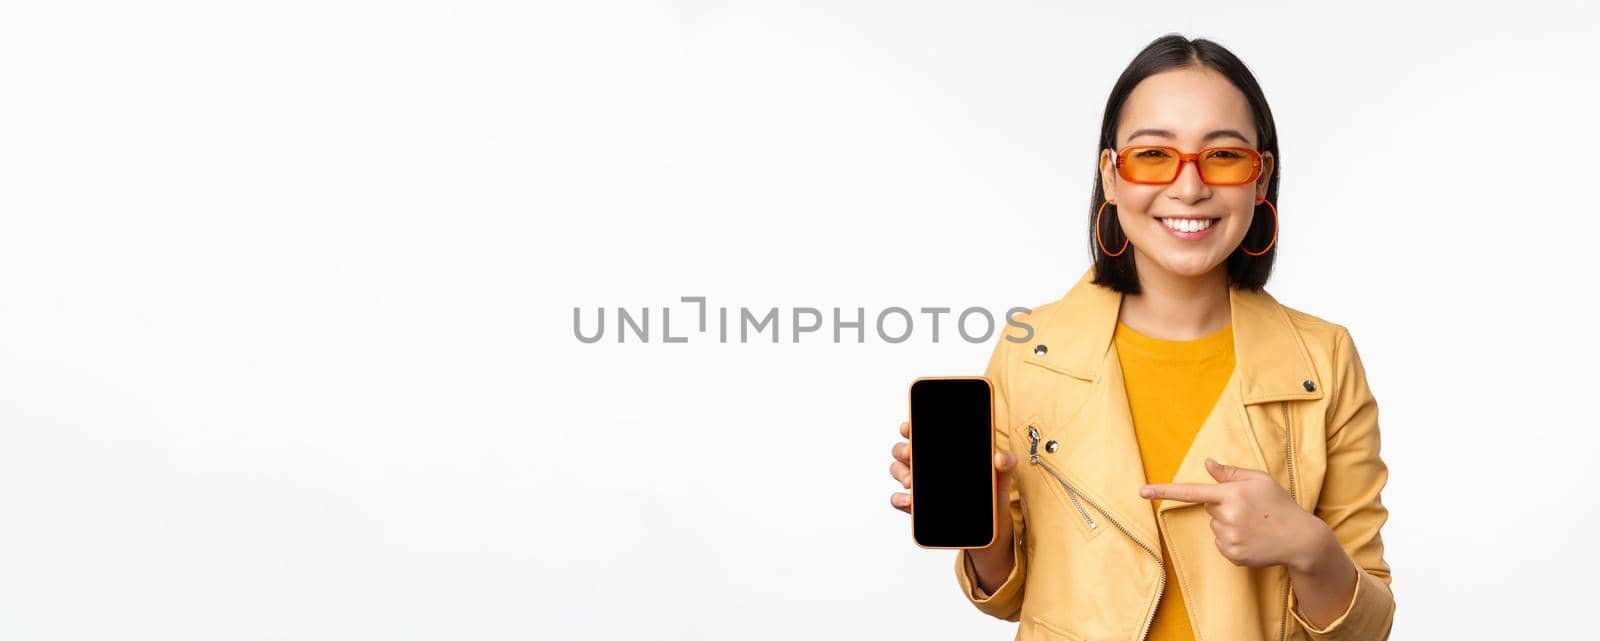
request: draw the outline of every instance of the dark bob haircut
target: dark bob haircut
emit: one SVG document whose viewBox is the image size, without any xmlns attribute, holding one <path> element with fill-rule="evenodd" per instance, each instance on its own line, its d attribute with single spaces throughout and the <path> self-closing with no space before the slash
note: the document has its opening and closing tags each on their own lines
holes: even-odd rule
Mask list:
<svg viewBox="0 0 1600 641">
<path fill-rule="evenodd" d="M 1124 104 L 1135 87 L 1147 77 L 1168 70 L 1189 67 L 1208 67 L 1223 75 L 1244 94 L 1252 110 L 1259 152 L 1271 152 L 1275 163 L 1265 196 L 1276 205 L 1279 179 L 1282 165 L 1273 117 L 1264 95 L 1255 78 L 1242 61 L 1221 45 L 1206 39 L 1188 39 L 1178 34 L 1168 34 L 1153 41 L 1134 57 L 1115 84 L 1107 100 L 1096 156 L 1094 187 L 1088 215 L 1089 245 L 1095 268 L 1094 282 L 1127 294 L 1141 293 L 1132 251 L 1112 258 L 1101 251 L 1096 240 L 1096 213 L 1105 198 L 1099 167 L 1099 149 L 1116 149 L 1115 137 Z M 1269 277 L 1279 244 L 1275 242 L 1267 252 L 1259 256 L 1252 256 L 1237 248 L 1224 260 L 1229 286 L 1261 291 Z M 1257 204 L 1251 226 L 1244 236 L 1243 247 L 1262 247 L 1273 241 L 1275 217 L 1265 204 Z M 1116 214 L 1116 204 L 1107 205 L 1100 232 L 1107 247 L 1120 247 L 1127 240 Z"/>
</svg>

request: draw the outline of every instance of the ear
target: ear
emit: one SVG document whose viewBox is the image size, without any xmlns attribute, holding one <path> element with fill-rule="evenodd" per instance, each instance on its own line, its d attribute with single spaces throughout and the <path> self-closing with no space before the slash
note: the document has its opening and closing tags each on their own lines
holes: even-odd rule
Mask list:
<svg viewBox="0 0 1600 641">
<path fill-rule="evenodd" d="M 1275 166 L 1275 158 L 1271 152 L 1262 152 L 1262 171 L 1256 182 L 1256 192 L 1255 197 L 1258 201 L 1266 197 Z"/>
<path fill-rule="evenodd" d="M 1116 187 L 1116 171 L 1113 165 L 1115 154 L 1110 148 L 1101 150 L 1099 166 L 1103 191 L 1106 199 L 1114 204 L 1117 200 Z"/>
</svg>

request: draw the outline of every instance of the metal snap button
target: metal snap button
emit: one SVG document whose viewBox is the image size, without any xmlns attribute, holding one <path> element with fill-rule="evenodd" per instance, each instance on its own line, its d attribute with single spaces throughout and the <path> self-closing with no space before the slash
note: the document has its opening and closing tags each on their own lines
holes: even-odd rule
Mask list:
<svg viewBox="0 0 1600 641">
<path fill-rule="evenodd" d="M 1048 452 L 1053 453 L 1057 451 L 1058 447 L 1058 443 L 1054 440 L 1051 440 L 1046 443 L 1045 448 Z"/>
<path fill-rule="evenodd" d="M 1310 379 L 1303 381 L 1303 387 L 1307 392 L 1315 391 L 1315 384 Z"/>
<path fill-rule="evenodd" d="M 1034 348 L 1034 356 L 1043 356 L 1048 352 L 1047 346 L 1040 344 Z"/>
</svg>

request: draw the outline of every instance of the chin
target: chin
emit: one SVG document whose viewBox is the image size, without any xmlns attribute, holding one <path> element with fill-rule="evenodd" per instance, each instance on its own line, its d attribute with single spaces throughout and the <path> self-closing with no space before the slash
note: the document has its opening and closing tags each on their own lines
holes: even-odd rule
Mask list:
<svg viewBox="0 0 1600 641">
<path fill-rule="evenodd" d="M 1177 276 L 1190 277 L 1196 277 L 1205 275 L 1220 267 L 1223 261 L 1211 261 L 1209 256 L 1201 257 L 1186 256 L 1181 258 L 1156 261 L 1161 268 Z"/>
</svg>

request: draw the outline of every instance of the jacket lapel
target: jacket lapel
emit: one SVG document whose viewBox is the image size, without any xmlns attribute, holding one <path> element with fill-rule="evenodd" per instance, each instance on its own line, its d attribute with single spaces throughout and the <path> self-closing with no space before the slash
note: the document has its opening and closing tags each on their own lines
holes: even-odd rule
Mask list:
<svg viewBox="0 0 1600 641">
<path fill-rule="evenodd" d="M 1198 504 L 1144 499 L 1138 495 L 1139 486 L 1146 484 L 1118 356 L 1112 339 L 1124 295 L 1094 282 L 1092 265 L 1045 322 L 1038 340 L 1049 343 L 1049 356 L 1027 358 L 1091 384 L 1083 404 L 1054 428 L 1070 445 L 1062 452 L 1063 472 L 1152 550 L 1159 547 L 1155 513 Z M 1323 392 L 1307 351 L 1286 312 L 1269 294 L 1229 288 L 1235 349 L 1235 367 L 1218 401 L 1202 424 L 1172 481 L 1180 483 L 1216 483 L 1204 466 L 1206 456 L 1227 464 L 1268 470 L 1256 429 L 1251 425 L 1246 406 L 1280 400 L 1320 398 Z M 1304 381 L 1312 381 L 1312 389 L 1307 391 Z"/>
<path fill-rule="evenodd" d="M 1218 402 L 1202 425 L 1173 479 L 1174 483 L 1217 483 L 1203 462 L 1208 456 L 1220 463 L 1263 470 L 1270 470 L 1264 455 L 1263 442 L 1276 444 L 1273 425 L 1253 425 L 1246 406 L 1280 401 L 1317 399 L 1323 397 L 1323 388 L 1307 350 L 1286 311 L 1270 294 L 1230 288 L 1230 302 L 1234 334 L 1235 368 Z M 1199 504 L 1160 499 L 1156 501 L 1158 512 Z"/>
</svg>

